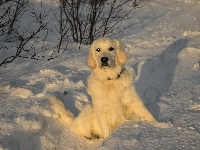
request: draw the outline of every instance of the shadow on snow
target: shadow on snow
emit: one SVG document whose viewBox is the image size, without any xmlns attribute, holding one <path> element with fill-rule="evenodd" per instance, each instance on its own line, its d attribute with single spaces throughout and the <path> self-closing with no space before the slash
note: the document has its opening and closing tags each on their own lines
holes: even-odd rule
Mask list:
<svg viewBox="0 0 200 150">
<path fill-rule="evenodd" d="M 160 99 L 160 97 L 168 91 L 172 84 L 174 76 L 175 71 L 179 61 L 178 59 L 178 55 L 186 46 L 187 48 L 188 40 L 186 39 L 181 39 L 174 42 L 165 49 L 162 53 L 151 58 L 146 61 L 142 64 L 141 68 L 138 68 L 139 73 L 139 77 L 135 84 L 136 89 L 146 105 L 150 111 L 158 121 L 170 121 L 172 120 L 166 119 L 159 120 L 159 116 L 160 110 L 158 103 Z"/>
</svg>

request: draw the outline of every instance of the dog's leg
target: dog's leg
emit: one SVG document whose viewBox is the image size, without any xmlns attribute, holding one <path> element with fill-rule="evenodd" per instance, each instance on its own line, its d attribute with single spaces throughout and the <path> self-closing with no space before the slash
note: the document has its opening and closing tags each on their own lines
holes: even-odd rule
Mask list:
<svg viewBox="0 0 200 150">
<path fill-rule="evenodd" d="M 127 89 L 124 94 L 122 101 L 123 105 L 125 105 L 125 111 L 126 117 L 127 119 L 131 118 L 131 115 L 135 115 L 134 116 L 146 121 L 151 122 L 157 121 L 156 120 L 153 116 L 148 110 L 145 106 L 140 98 L 136 92 L 134 88 L 135 87 L 131 87 Z"/>
<path fill-rule="evenodd" d="M 108 137 L 111 133 L 108 122 L 107 121 L 105 118 L 105 114 L 102 115 L 100 112 L 97 116 L 100 127 L 102 131 L 102 135 L 104 139 L 105 138 Z"/>
<path fill-rule="evenodd" d="M 104 138 L 105 138 L 109 136 L 115 129 L 116 128 L 119 126 L 126 120 L 124 116 L 123 109 L 121 105 L 120 103 L 118 102 L 120 105 L 118 106 L 117 107 L 116 103 L 112 103 L 113 105 L 108 106 L 108 103 L 107 105 L 102 107 L 104 109 L 98 110 L 96 110 L 95 114 L 96 114 L 99 124 L 97 125 L 99 125 L 102 132 L 103 139 Z"/>
</svg>

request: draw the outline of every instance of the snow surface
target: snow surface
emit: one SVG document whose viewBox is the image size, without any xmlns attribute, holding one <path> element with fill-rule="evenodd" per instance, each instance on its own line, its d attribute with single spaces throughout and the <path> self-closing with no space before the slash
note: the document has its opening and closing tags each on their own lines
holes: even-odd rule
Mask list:
<svg viewBox="0 0 200 150">
<path fill-rule="evenodd" d="M 123 24 L 133 23 L 133 26 L 121 33 L 114 36 L 113 37 L 121 41 L 129 57 L 126 67 L 136 72 L 137 78 L 135 84 L 137 91 L 149 109 L 158 121 L 157 123 L 148 123 L 140 121 L 127 121 L 119 127 L 107 138 L 103 140 L 101 139 L 95 141 L 86 139 L 71 132 L 68 127 L 56 120 L 47 99 L 47 94 L 51 94 L 59 96 L 63 99 L 67 109 L 74 113 L 74 115 L 78 115 L 84 105 L 90 102 L 90 98 L 86 91 L 87 77 L 90 73 L 90 70 L 86 63 L 89 46 L 82 45 L 79 51 L 77 44 L 72 44 L 72 49 L 56 55 L 59 58 L 49 61 L 42 59 L 38 60 L 18 59 L 12 63 L 0 68 L 0 150 L 49 150 L 53 149 L 66 150 L 80 150 L 85 149 L 90 150 L 94 149 L 103 150 L 129 149 L 142 150 L 162 150 L 166 149 L 177 150 L 200 150 L 200 41 L 200 0 L 152 0 L 142 8 L 134 10 L 132 19 L 124 21 Z M 46 0 L 44 4 L 48 7 L 56 8 L 57 7 L 53 1 Z M 48 44 L 53 47 L 56 43 L 56 38 L 52 36 Z M 0 58 L 4 58 L 10 51 L 0 53 Z M 39 5 L 35 2 L 35 6 Z"/>
</svg>

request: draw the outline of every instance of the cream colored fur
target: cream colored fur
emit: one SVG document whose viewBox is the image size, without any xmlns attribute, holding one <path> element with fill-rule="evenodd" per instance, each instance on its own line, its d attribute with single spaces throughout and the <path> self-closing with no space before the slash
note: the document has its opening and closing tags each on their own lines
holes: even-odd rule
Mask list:
<svg viewBox="0 0 200 150">
<path fill-rule="evenodd" d="M 56 97 L 49 95 L 48 98 L 50 102 L 52 105 L 53 106 L 51 106 L 53 110 L 57 113 L 58 117 L 62 123 L 63 122 L 64 124 L 71 125 L 73 123 L 74 119 L 74 117 L 72 113 L 67 110 L 59 97 Z"/>
<path fill-rule="evenodd" d="M 126 119 L 139 119 L 150 122 L 156 121 L 149 111 L 147 109 L 138 95 L 134 87 L 134 76 L 127 70 L 123 68 L 123 66 L 127 59 L 127 55 L 120 44 L 117 40 L 105 38 L 101 38 L 93 42 L 91 46 L 88 58 L 88 65 L 91 67 L 92 71 L 91 75 L 88 78 L 88 92 L 91 96 L 92 100 L 92 105 L 85 106 L 79 116 L 75 118 L 73 118 L 70 112 L 64 109 L 64 105 L 56 104 L 60 102 L 58 102 L 53 100 L 52 106 L 55 112 L 59 113 L 64 123 L 70 126 L 71 130 L 76 133 L 84 136 L 88 138 L 92 138 L 93 136 L 97 135 L 103 138 L 108 137 L 113 131 L 116 128 L 123 123 Z M 108 66 L 102 66 L 101 57 L 109 57 Z M 110 50 L 111 47 L 115 49 Z"/>
</svg>

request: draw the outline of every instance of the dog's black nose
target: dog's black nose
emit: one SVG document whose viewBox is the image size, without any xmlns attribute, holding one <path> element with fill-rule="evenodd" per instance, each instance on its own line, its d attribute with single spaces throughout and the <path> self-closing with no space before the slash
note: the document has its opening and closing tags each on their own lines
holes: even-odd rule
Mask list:
<svg viewBox="0 0 200 150">
<path fill-rule="evenodd" d="M 107 63 L 108 61 L 108 57 L 102 57 L 101 60 L 102 63 Z"/>
</svg>

